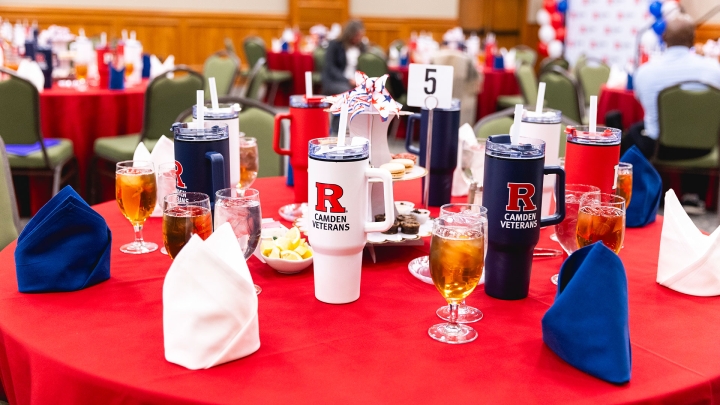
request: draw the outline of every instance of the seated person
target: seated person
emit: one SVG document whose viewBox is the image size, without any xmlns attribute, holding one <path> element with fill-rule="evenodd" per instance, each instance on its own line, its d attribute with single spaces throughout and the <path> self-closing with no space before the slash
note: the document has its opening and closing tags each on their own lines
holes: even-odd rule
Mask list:
<svg viewBox="0 0 720 405">
<path fill-rule="evenodd" d="M 634 76 L 633 81 L 636 97 L 642 105 L 645 113 L 643 122 L 632 125 L 623 139 L 622 148 L 623 153 L 633 145 L 637 145 L 646 157 L 650 157 L 654 154 L 659 134 L 657 99 L 660 92 L 667 88 L 686 81 L 698 81 L 715 87 L 720 88 L 720 65 L 717 61 L 697 55 L 689 49 L 694 44 L 695 28 L 692 18 L 685 14 L 681 14 L 667 23 L 666 30 L 662 36 L 668 47 L 664 53 L 638 68 Z M 661 148 L 658 152 L 660 158 L 670 160 L 687 159 L 706 155 L 710 150 L 703 150 L 675 148 Z"/>
</svg>

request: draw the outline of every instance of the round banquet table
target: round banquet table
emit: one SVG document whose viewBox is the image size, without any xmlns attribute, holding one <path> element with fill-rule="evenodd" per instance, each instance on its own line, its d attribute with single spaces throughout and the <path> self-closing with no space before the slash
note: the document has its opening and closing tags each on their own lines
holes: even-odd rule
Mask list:
<svg viewBox="0 0 720 405">
<path fill-rule="evenodd" d="M 497 100 L 499 96 L 508 95 L 517 95 L 521 93 L 517 83 L 513 69 L 496 69 L 485 66 L 483 69 L 484 78 L 481 91 L 478 95 L 477 110 L 477 120 L 496 111 L 497 109 Z"/>
<path fill-rule="evenodd" d="M 642 106 L 635 96 L 633 90 L 607 88 L 603 84 L 598 99 L 597 111 L 598 121 L 604 122 L 606 114 L 610 111 L 615 110 L 619 110 L 622 115 L 622 120 L 623 130 L 626 130 L 633 124 L 643 120 L 644 116 L 644 111 Z"/>
<path fill-rule="evenodd" d="M 141 132 L 144 108 L 144 96 L 148 81 L 143 81 L 140 85 L 122 90 L 113 90 L 90 87 L 85 91 L 79 91 L 74 88 L 62 88 L 55 85 L 50 89 L 45 89 L 40 95 L 40 119 L 43 136 L 47 138 L 66 138 L 72 140 L 75 154 L 79 167 L 79 180 L 81 187 L 77 191 L 84 195 L 84 184 L 87 177 L 87 171 L 93 155 L 94 142 L 96 138 L 136 133 Z M 49 179 L 33 178 L 30 184 L 30 206 L 32 215 L 49 200 L 51 184 Z"/>
<path fill-rule="evenodd" d="M 632 380 L 622 387 L 609 384 L 570 367 L 542 343 L 540 319 L 552 303 L 557 288 L 548 281 L 562 263 L 561 257 L 534 261 L 529 298 L 516 301 L 490 299 L 480 286 L 466 301 L 484 312 L 484 319 L 472 325 L 481 335 L 475 342 L 458 346 L 444 345 L 427 337 L 427 329 L 439 321 L 434 311 L 445 302 L 433 286 L 418 281 L 407 270 L 408 261 L 429 251 L 429 242 L 417 247 L 377 246 L 377 265 L 364 256 L 361 298 L 348 305 L 326 305 L 314 299 L 312 270 L 295 275 L 281 275 L 252 257 L 248 263 L 255 282 L 264 289 L 259 298 L 260 349 L 252 355 L 207 370 L 191 371 L 163 359 L 162 285 L 172 259 L 157 252 L 139 257 L 118 252 L 119 245 L 132 240 L 132 228 L 113 201 L 96 206 L 114 232 L 110 280 L 84 290 L 68 293 L 24 294 L 18 293 L 13 260 L 14 243 L 0 253 L 0 376 L 11 404 L 133 404 L 346 403 L 513 403 L 536 404 L 561 403 L 717 403 L 720 399 L 720 297 L 706 298 L 687 296 L 657 285 L 655 279 L 662 218 L 643 229 L 628 229 L 621 257 L 628 273 L 630 324 L 633 360 Z M 264 216 L 277 218 L 277 208 L 293 199 L 282 178 L 257 179 Z M 395 196 L 397 200 L 420 200 L 420 180 L 396 183 Z M 146 225 L 146 240 L 161 242 L 161 218 L 151 218 Z M 552 230 L 544 229 L 539 247 L 558 247 L 548 237 Z"/>
<path fill-rule="evenodd" d="M 314 71 L 314 63 L 312 54 L 299 52 L 267 52 L 267 65 L 270 70 L 286 70 L 292 72 L 292 80 L 289 84 L 281 84 L 279 88 L 274 101 L 274 105 L 279 106 L 289 106 L 289 95 L 305 94 L 305 71 Z"/>
</svg>

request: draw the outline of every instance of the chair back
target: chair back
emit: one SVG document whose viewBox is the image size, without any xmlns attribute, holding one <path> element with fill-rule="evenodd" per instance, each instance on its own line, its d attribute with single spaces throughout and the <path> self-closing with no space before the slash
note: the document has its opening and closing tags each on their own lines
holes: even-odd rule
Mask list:
<svg viewBox="0 0 720 405">
<path fill-rule="evenodd" d="M 579 56 L 575 62 L 575 64 L 573 67 L 572 72 L 575 77 L 579 77 L 579 69 L 587 64 L 588 59 L 586 55 L 584 53 Z"/>
<path fill-rule="evenodd" d="M 163 74 L 153 79 L 148 86 L 145 96 L 145 111 L 143 123 L 143 128 L 140 141 L 147 139 L 153 140 L 158 139 L 163 135 L 171 138 L 173 135 L 170 129 L 176 118 L 181 112 L 196 103 L 196 92 L 203 89 L 204 79 L 202 75 L 184 66 L 181 66 L 167 73 L 173 73 L 174 77 L 170 78 L 167 74 Z M 181 76 L 176 73 L 186 73 Z"/>
<path fill-rule="evenodd" d="M 394 48 L 398 51 L 400 51 L 405 45 L 405 41 L 401 39 L 397 39 L 393 41 L 392 41 L 388 47 L 388 49 L 390 49 Z"/>
<path fill-rule="evenodd" d="M 267 59 L 267 55 L 266 46 L 263 40 L 259 37 L 252 36 L 245 39 L 243 45 L 245 53 L 246 58 L 248 62 L 249 66 L 254 66 L 260 58 Z"/>
<path fill-rule="evenodd" d="M 474 131 L 477 138 L 486 139 L 492 135 L 509 134 L 510 127 L 513 123 L 514 107 L 502 110 L 488 115 L 479 120 L 474 126 Z"/>
<path fill-rule="evenodd" d="M 206 100 L 210 100 L 209 84 L 208 79 L 213 76 L 215 79 L 218 97 L 229 95 L 235 82 L 239 67 L 239 62 L 235 56 L 223 51 L 214 54 L 207 58 L 204 64 L 203 72 L 205 89 L 208 89 L 205 94 Z"/>
<path fill-rule="evenodd" d="M 265 58 L 260 58 L 252 68 L 248 74 L 245 86 L 242 88 L 241 97 L 260 101 L 261 95 L 260 91 L 265 83 L 267 74 L 267 69 L 265 66 Z"/>
<path fill-rule="evenodd" d="M 578 71 L 577 78 L 582 88 L 585 99 L 583 100 L 587 106 L 590 102 L 590 97 L 599 95 L 601 86 L 607 82 L 610 74 L 610 67 L 603 63 L 604 62 L 588 59 L 585 63 L 576 70 Z"/>
<path fill-rule="evenodd" d="M 516 66 L 518 66 L 522 63 L 534 67 L 537 60 L 537 52 L 533 49 L 525 45 L 519 45 L 514 47 L 515 53 Z"/>
<path fill-rule="evenodd" d="M 225 49 L 229 54 L 233 55 L 237 55 L 237 52 L 234 43 L 232 39 L 228 37 L 224 38 L 224 43 Z"/>
<path fill-rule="evenodd" d="M 325 48 L 318 46 L 313 52 L 314 72 L 318 73 L 322 73 L 323 67 L 324 67 L 326 50 Z"/>
<path fill-rule="evenodd" d="M 525 100 L 525 104 L 535 103 L 537 101 L 538 81 L 532 64 L 522 63 L 515 68 L 515 76 L 522 95 Z"/>
<path fill-rule="evenodd" d="M 547 57 L 541 61 L 540 68 L 540 74 L 544 73 L 551 70 L 554 66 L 558 66 L 567 71 L 569 68 L 569 62 L 563 58 L 555 58 Z"/>
<path fill-rule="evenodd" d="M 676 147 L 696 149 L 711 149 L 718 145 L 720 133 L 720 89 L 697 82 L 686 82 L 664 89 L 658 96 L 659 137 L 658 143 L 667 147 Z"/>
<path fill-rule="evenodd" d="M 12 178 L 4 143 L 0 137 L 0 212 L 4 213 L 0 217 L 0 251 L 4 248 L 19 236 L 20 227 L 18 211 Z"/>
<path fill-rule="evenodd" d="M 13 71 L 0 67 L 0 72 L 5 73 L 9 78 L 0 82 L 0 137 L 8 144 L 32 144 L 42 139 L 40 126 L 39 95 L 36 87 L 29 81 L 20 77 Z"/>
<path fill-rule="evenodd" d="M 357 66 L 357 70 L 362 71 L 370 77 L 380 77 L 388 72 L 387 64 L 385 60 L 381 57 L 374 53 L 369 52 L 365 52 L 360 55 L 358 59 Z"/>
<path fill-rule="evenodd" d="M 564 116 L 576 122 L 581 122 L 584 115 L 584 104 L 581 89 L 575 80 L 564 69 L 559 66 L 553 66 L 551 70 L 541 74 L 539 81 L 546 82 L 545 107 L 560 110 Z"/>
</svg>

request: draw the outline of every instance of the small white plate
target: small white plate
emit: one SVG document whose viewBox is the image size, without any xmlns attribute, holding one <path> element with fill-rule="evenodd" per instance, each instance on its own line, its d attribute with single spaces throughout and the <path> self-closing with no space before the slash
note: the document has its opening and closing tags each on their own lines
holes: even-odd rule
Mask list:
<svg viewBox="0 0 720 405">
<path fill-rule="evenodd" d="M 278 212 L 283 219 L 287 221 L 292 222 L 301 217 L 307 210 L 307 203 L 295 203 L 286 205 L 280 208 Z"/>
</svg>

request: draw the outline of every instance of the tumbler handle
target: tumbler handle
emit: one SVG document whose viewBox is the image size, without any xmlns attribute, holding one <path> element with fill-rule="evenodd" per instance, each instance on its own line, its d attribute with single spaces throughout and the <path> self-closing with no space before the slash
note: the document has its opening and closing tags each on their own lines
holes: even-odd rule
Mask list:
<svg viewBox="0 0 720 405">
<path fill-rule="evenodd" d="M 210 151 L 205 153 L 205 157 L 210 160 L 211 166 L 212 197 L 211 195 L 209 200 L 214 201 L 216 191 L 229 187 L 226 185 L 225 172 L 225 165 L 224 158 L 222 154 L 217 152 Z"/>
<path fill-rule="evenodd" d="M 273 144 L 273 148 L 276 153 L 280 155 L 291 155 L 291 150 L 287 149 L 282 149 L 280 143 L 280 136 L 282 127 L 281 120 L 286 119 L 292 121 L 292 115 L 289 113 L 283 113 L 275 115 L 274 120 L 274 129 Z"/>
<path fill-rule="evenodd" d="M 368 168 L 365 172 L 366 178 L 381 178 L 383 185 L 383 193 L 385 213 L 385 221 L 381 222 L 365 222 L 364 229 L 366 233 L 373 232 L 383 232 L 389 229 L 395 222 L 394 208 L 393 185 L 392 178 L 388 170 L 376 168 Z"/>
<path fill-rule="evenodd" d="M 414 132 L 415 125 L 415 121 L 421 120 L 421 114 L 417 113 L 408 116 L 407 128 L 406 132 L 405 145 L 407 151 L 414 154 L 419 155 L 420 153 L 420 148 L 412 145 L 412 140 Z"/>
<path fill-rule="evenodd" d="M 544 166 L 544 174 L 554 174 L 556 177 L 555 187 L 556 205 L 556 211 L 554 215 L 547 217 L 541 218 L 540 225 L 542 227 L 556 225 L 562 222 L 565 217 L 565 172 L 560 166 Z"/>
</svg>

